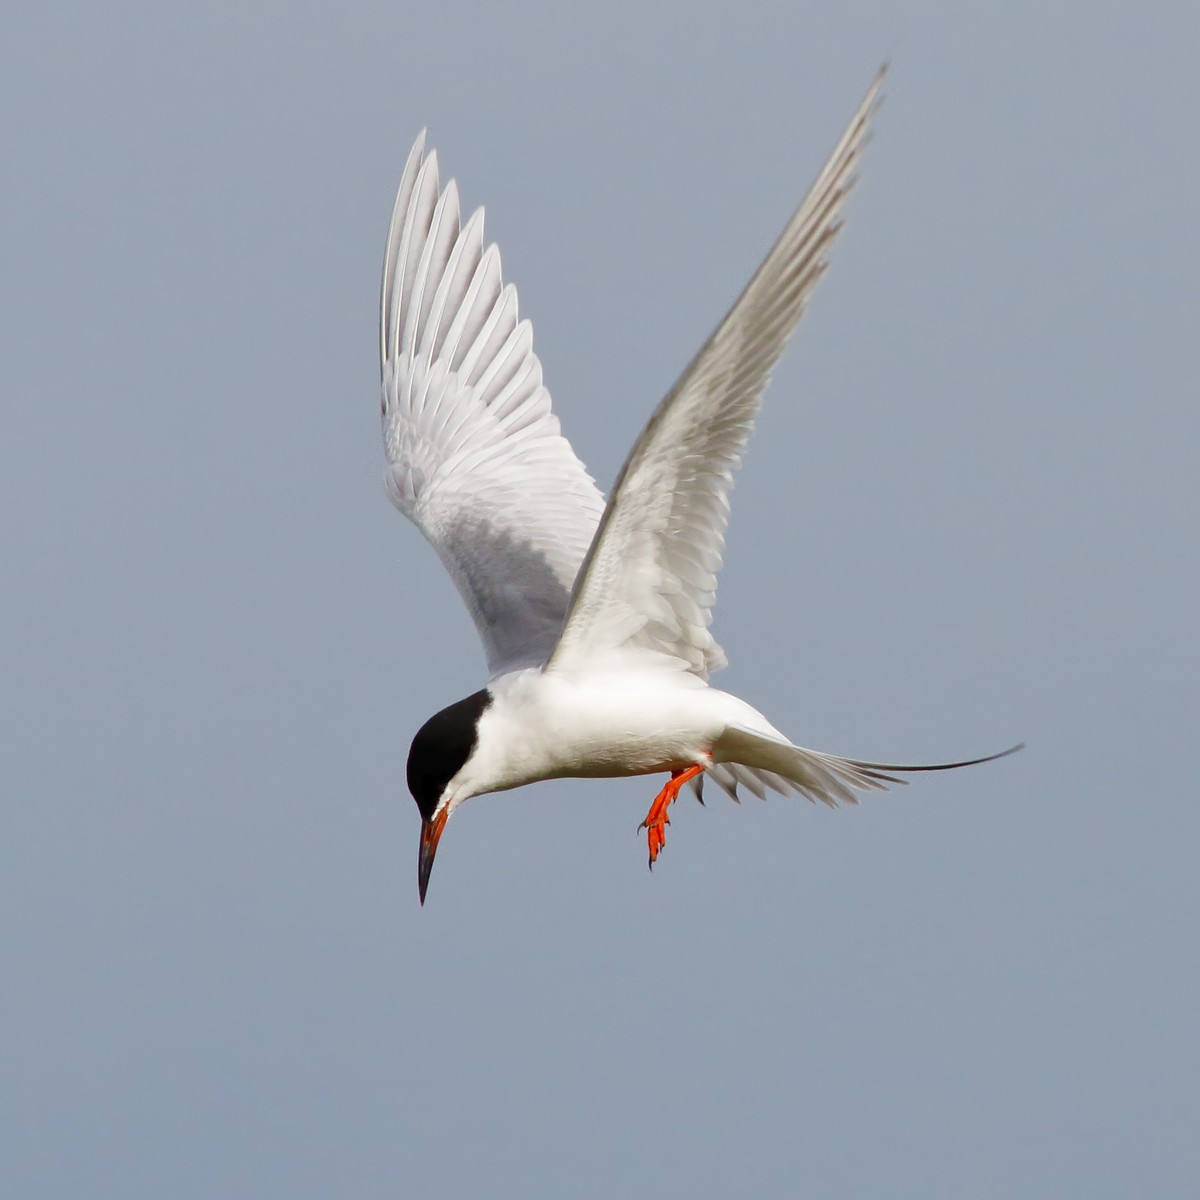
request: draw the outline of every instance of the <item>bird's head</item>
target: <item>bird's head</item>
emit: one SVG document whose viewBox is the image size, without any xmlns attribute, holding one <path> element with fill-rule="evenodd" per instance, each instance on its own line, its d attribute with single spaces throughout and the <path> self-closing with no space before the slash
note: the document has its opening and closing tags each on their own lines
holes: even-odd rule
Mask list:
<svg viewBox="0 0 1200 1200">
<path fill-rule="evenodd" d="M 407 782 L 422 817 L 418 864 L 419 896 L 423 906 L 438 843 L 453 805 L 459 799 L 450 792 L 449 785 L 471 756 L 476 746 L 479 719 L 491 703 L 491 694 L 484 689 L 436 713 L 424 724 L 414 737 L 407 761 Z"/>
</svg>

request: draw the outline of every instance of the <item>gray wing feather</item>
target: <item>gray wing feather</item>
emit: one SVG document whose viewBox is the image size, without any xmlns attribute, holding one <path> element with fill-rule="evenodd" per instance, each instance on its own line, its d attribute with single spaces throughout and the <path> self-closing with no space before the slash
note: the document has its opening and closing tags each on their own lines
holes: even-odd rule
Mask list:
<svg viewBox="0 0 1200 1200">
<path fill-rule="evenodd" d="M 460 228 L 459 193 L 453 181 L 439 189 L 436 153 L 426 156 L 422 132 L 407 159 L 388 232 L 381 291 L 380 344 L 383 438 L 388 459 L 387 488 L 394 505 L 414 522 L 436 550 L 455 583 L 478 629 L 492 675 L 545 661 L 559 638 L 574 580 L 603 510 L 603 497 L 559 429 L 532 345 L 531 324 L 519 320 L 516 289 L 503 283 L 498 249 L 484 244 L 482 208 Z"/>
<path fill-rule="evenodd" d="M 709 631 L 728 518 L 728 493 L 751 431 L 768 378 L 827 263 L 827 251 L 841 228 L 840 214 L 851 187 L 884 74 L 881 70 L 827 164 L 737 302 L 657 409 L 625 463 L 577 581 L 566 624 L 549 666 L 563 669 L 603 653 L 624 648 L 666 655 L 702 679 L 724 665 L 726 658 Z"/>
</svg>

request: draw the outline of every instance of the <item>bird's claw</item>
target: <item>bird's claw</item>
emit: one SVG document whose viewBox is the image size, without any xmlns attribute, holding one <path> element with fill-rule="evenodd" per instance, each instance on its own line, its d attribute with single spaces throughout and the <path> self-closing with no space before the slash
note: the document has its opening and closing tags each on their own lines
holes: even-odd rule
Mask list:
<svg viewBox="0 0 1200 1200">
<path fill-rule="evenodd" d="M 665 843 L 665 827 L 671 823 L 664 812 L 657 820 L 642 823 L 642 828 L 646 828 L 649 852 L 648 865 L 651 870 L 657 858 Z"/>
<path fill-rule="evenodd" d="M 704 768 L 696 765 L 674 773 L 655 799 L 647 815 L 640 825 L 638 831 L 646 829 L 649 852 L 649 865 L 651 869 L 665 843 L 665 829 L 670 823 L 668 812 L 669 805 L 676 799 L 680 790 L 684 783 L 700 774 Z"/>
</svg>

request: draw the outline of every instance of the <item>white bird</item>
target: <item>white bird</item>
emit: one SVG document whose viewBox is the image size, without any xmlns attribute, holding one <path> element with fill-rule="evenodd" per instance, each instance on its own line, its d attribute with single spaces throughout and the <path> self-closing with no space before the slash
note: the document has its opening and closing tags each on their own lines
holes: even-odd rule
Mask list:
<svg viewBox="0 0 1200 1200">
<path fill-rule="evenodd" d="M 388 230 L 381 291 L 382 419 L 389 497 L 431 543 L 456 584 L 482 639 L 491 676 L 486 687 L 431 717 L 412 740 L 406 777 L 422 818 L 417 872 L 422 904 L 445 821 L 468 798 L 548 779 L 670 773 L 644 820 L 652 865 L 664 843 L 668 807 L 688 781 L 699 799 L 706 775 L 735 799 L 739 785 L 758 795 L 795 792 L 830 805 L 856 801 L 854 790 L 883 790 L 901 772 L 950 769 L 988 760 L 906 767 L 847 759 L 795 746 L 750 704 L 707 683 L 727 660 L 709 630 L 728 516 L 728 494 L 770 373 L 825 267 L 883 82 L 881 70 L 816 181 L 742 294 L 651 417 L 621 471 L 607 503 L 559 428 L 513 285 L 502 282 L 498 249 L 484 244 L 482 208 L 461 225 L 457 185 L 439 186 L 436 151 L 426 154 L 423 131 L 408 156 Z"/>
</svg>

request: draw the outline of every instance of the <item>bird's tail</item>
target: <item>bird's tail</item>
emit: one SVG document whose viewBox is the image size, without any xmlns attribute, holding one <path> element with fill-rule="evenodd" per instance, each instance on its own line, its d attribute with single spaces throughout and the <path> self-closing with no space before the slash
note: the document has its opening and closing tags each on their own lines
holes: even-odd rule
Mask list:
<svg viewBox="0 0 1200 1200">
<path fill-rule="evenodd" d="M 848 759 L 796 746 L 743 727 L 729 726 L 714 748 L 714 765 L 692 782 L 697 797 L 702 799 L 703 779 L 710 778 L 737 802 L 739 785 L 764 800 L 768 789 L 786 795 L 795 792 L 833 807 L 846 803 L 858 803 L 857 791 L 884 791 L 890 786 L 908 783 L 898 775 L 907 773 L 949 770 L 996 760 L 1022 749 L 1023 743 L 984 757 L 949 763 L 918 765 L 885 764 Z"/>
</svg>

